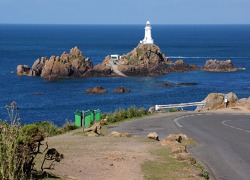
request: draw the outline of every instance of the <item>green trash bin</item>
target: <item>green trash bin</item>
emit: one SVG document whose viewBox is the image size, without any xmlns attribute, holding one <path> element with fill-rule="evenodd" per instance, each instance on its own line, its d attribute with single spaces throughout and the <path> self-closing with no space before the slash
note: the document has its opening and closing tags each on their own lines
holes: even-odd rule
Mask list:
<svg viewBox="0 0 250 180">
<path fill-rule="evenodd" d="M 92 119 L 91 121 L 92 117 L 92 113 L 89 109 L 88 111 L 84 111 L 84 116 L 83 114 L 84 120 L 84 127 L 89 127 L 91 125 Z"/>
<path fill-rule="evenodd" d="M 95 121 L 95 111 L 94 110 L 90 110 L 91 114 L 91 123 Z"/>
<path fill-rule="evenodd" d="M 79 127 L 82 127 L 82 115 L 81 111 L 77 110 L 78 111 L 75 111 L 74 115 L 75 113 L 75 125 Z"/>
<path fill-rule="evenodd" d="M 100 121 L 101 119 L 101 111 L 98 109 L 94 111 L 95 113 L 95 121 Z"/>
</svg>

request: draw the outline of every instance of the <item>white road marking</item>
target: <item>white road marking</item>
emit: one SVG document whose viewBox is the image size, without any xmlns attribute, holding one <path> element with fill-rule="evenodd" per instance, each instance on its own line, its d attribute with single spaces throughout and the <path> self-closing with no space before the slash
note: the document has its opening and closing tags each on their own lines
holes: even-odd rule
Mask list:
<svg viewBox="0 0 250 180">
<path fill-rule="evenodd" d="M 181 118 L 177 118 L 173 120 L 178 127 L 184 127 L 177 121 Z"/>
<path fill-rule="evenodd" d="M 185 115 L 180 117 L 178 117 L 174 119 L 173 120 L 175 124 L 179 127 L 183 127 L 179 122 L 178 120 L 189 117 L 191 117 L 199 115 L 204 115 L 202 114 L 193 114 L 189 115 Z"/>
<path fill-rule="evenodd" d="M 226 121 L 222 121 L 221 124 L 223 124 L 225 126 L 235 129 L 249 133 L 250 133 L 250 131 L 248 130 L 247 130 L 237 127 L 226 124 L 226 122 L 233 121 L 231 120 L 224 120 Z"/>
</svg>

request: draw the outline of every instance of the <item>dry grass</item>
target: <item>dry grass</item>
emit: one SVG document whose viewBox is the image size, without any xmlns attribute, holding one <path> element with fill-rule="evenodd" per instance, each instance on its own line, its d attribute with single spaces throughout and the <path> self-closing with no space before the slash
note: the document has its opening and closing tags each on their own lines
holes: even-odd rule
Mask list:
<svg viewBox="0 0 250 180">
<path fill-rule="evenodd" d="M 50 170 L 47 172 L 51 172 L 61 177 L 61 179 L 82 179 L 93 180 L 97 179 L 110 180 L 120 179 L 120 178 L 133 180 L 134 179 L 138 180 L 143 179 L 204 179 L 199 176 L 200 170 L 185 162 L 179 162 L 173 158 L 167 150 L 161 146 L 159 142 L 157 141 L 136 137 L 112 137 L 108 136 L 94 137 L 87 137 L 81 134 L 81 128 L 72 132 L 49 138 L 48 140 L 49 146 L 54 147 L 61 153 L 65 154 L 65 158 L 63 161 L 56 165 L 54 170 Z M 37 164 L 41 163 L 42 158 L 41 156 L 37 163 Z"/>
</svg>

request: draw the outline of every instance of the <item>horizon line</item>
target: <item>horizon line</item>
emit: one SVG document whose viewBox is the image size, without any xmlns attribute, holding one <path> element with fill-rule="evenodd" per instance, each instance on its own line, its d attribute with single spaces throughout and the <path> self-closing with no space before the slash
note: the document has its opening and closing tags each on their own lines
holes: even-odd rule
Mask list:
<svg viewBox="0 0 250 180">
<path fill-rule="evenodd" d="M 103 23 L 97 24 L 99 23 L 94 23 L 78 24 L 74 23 L 70 24 L 53 23 L 0 23 L 0 25 L 145 25 L 145 23 L 134 23 L 128 24 L 130 23 L 119 24 L 107 23 Z M 211 23 L 197 24 L 193 23 L 173 24 L 170 23 L 170 24 L 152 23 L 150 24 L 157 25 L 250 25 L 250 23 L 213 23 L 215 24 Z"/>
</svg>

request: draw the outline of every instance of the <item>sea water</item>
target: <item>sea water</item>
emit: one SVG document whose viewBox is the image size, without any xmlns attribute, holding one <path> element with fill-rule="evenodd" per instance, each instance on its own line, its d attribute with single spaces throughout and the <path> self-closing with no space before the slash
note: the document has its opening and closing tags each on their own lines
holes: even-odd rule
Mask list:
<svg viewBox="0 0 250 180">
<path fill-rule="evenodd" d="M 107 77 L 72 79 L 64 79 L 53 82 L 48 81 L 39 77 L 16 76 L 16 68 L 19 64 L 32 66 L 33 62 L 40 57 L 50 57 L 52 54 L 58 56 L 76 46 L 82 51 L 84 56 L 90 58 L 94 65 L 102 62 L 107 55 L 114 54 L 125 54 L 133 50 L 144 37 L 144 25 L 13 25 L 1 24 L 0 30 L 0 119 L 8 119 L 8 114 L 4 107 L 14 100 L 20 108 L 20 115 L 23 124 L 44 120 L 52 121 L 58 125 L 64 124 L 66 120 L 70 121 L 74 121 L 74 112 L 77 110 L 99 109 L 103 112 L 111 112 L 118 108 L 127 108 L 133 105 L 147 109 L 157 104 L 163 104 L 180 103 L 202 101 L 209 93 L 214 92 L 222 93 L 235 92 L 239 98 L 250 97 L 250 25 L 152 25 L 152 36 L 155 43 L 167 57 L 173 60 L 182 59 L 189 64 L 196 64 L 200 67 L 204 65 L 205 61 L 209 59 L 213 59 L 224 60 L 231 59 L 236 67 L 243 67 L 247 70 L 234 72 L 209 72 L 197 71 L 178 73 L 171 73 L 160 76 L 150 77 Z M 109 93 L 99 95 L 87 94 L 86 89 L 93 87 L 101 84 Z M 166 82 L 175 84 L 189 82 L 199 84 L 195 86 L 176 86 L 169 88 L 162 86 Z M 130 93 L 120 94 L 116 94 L 113 90 L 121 86 L 132 89 Z"/>
</svg>

